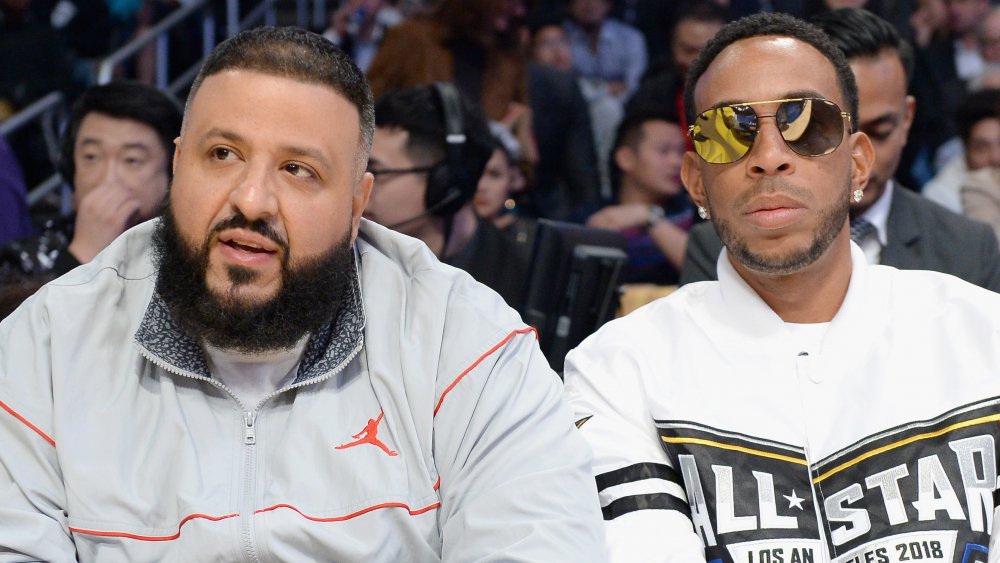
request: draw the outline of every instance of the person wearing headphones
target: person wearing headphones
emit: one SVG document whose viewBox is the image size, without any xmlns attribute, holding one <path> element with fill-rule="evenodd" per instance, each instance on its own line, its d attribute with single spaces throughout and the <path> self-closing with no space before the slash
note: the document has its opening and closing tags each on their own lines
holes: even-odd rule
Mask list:
<svg viewBox="0 0 1000 563">
<path fill-rule="evenodd" d="M 489 221 L 477 217 L 472 202 L 478 182 L 493 151 L 494 145 L 488 123 L 481 110 L 457 90 L 452 83 L 440 83 L 389 91 L 375 105 L 376 126 L 368 169 L 375 177 L 375 183 L 365 217 L 399 232 L 422 240 L 440 260 L 466 271 L 478 281 L 496 291 L 516 310 L 522 306 L 528 261 L 523 252 L 519 252 L 514 242 Z"/>
<path fill-rule="evenodd" d="M 120 81 L 89 88 L 75 101 L 65 135 L 60 162 L 60 174 L 73 188 L 74 215 L 49 222 L 40 236 L 16 240 L 0 248 L 0 274 L 58 276 L 92 259 L 118 236 L 131 227 L 159 215 L 169 184 L 173 142 L 181 130 L 181 107 L 176 101 L 153 86 L 133 81 Z"/>
</svg>

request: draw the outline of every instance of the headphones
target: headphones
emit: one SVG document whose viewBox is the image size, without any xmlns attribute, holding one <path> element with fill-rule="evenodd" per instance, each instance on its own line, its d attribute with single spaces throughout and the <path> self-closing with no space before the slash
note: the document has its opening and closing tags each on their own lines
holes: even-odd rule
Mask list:
<svg viewBox="0 0 1000 563">
<path fill-rule="evenodd" d="M 474 179 L 470 180 L 463 161 L 464 147 L 466 140 L 461 96 L 453 83 L 437 82 L 432 87 L 441 103 L 445 126 L 446 158 L 441 162 L 433 166 L 429 172 L 425 196 L 425 206 L 427 214 L 449 217 L 455 214 L 474 194 L 477 183 Z"/>
</svg>

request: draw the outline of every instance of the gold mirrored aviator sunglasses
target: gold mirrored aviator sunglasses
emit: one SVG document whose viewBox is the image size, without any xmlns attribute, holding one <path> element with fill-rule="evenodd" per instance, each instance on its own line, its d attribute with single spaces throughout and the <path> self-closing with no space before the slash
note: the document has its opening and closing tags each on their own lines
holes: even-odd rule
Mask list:
<svg viewBox="0 0 1000 563">
<path fill-rule="evenodd" d="M 823 98 L 807 97 L 732 104 L 711 108 L 700 113 L 687 130 L 696 152 L 706 163 L 725 164 L 736 162 L 750 151 L 760 127 L 759 120 L 764 117 L 774 117 L 782 138 L 790 149 L 801 156 L 814 157 L 830 154 L 841 145 L 844 135 L 844 123 L 850 125 L 851 115 L 829 100 Z M 779 103 L 775 113 L 758 115 L 752 106 Z"/>
</svg>

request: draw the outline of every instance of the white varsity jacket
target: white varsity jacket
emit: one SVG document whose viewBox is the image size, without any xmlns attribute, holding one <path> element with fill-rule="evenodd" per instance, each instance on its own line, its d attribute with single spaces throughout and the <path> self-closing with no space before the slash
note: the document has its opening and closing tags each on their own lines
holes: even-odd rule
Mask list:
<svg viewBox="0 0 1000 563">
<path fill-rule="evenodd" d="M 943 274 L 867 265 L 859 248 L 852 244 L 853 271 L 846 299 L 823 338 L 818 353 L 808 354 L 797 347 L 786 325 L 735 272 L 724 252 L 719 261 L 719 282 L 698 282 L 608 324 L 567 356 L 566 389 L 582 433 L 595 451 L 594 467 L 613 561 L 780 563 L 798 562 L 881 563 L 908 561 L 970 563 L 1000 560 L 989 548 L 993 536 L 1000 441 L 1000 296 Z"/>
</svg>

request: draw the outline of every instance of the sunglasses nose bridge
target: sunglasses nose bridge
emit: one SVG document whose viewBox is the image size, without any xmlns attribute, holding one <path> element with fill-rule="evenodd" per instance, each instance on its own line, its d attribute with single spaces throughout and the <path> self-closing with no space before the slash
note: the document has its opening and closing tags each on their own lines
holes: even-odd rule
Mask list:
<svg viewBox="0 0 1000 563">
<path fill-rule="evenodd" d="M 773 113 L 762 113 L 756 114 L 756 130 L 753 145 L 749 148 L 747 156 L 751 168 L 755 174 L 776 174 L 785 172 L 791 169 L 792 165 L 791 155 L 793 151 L 784 137 L 782 127 L 778 120 L 778 112 Z M 764 122 L 770 122 L 772 126 L 764 126 Z"/>
<path fill-rule="evenodd" d="M 763 120 L 768 119 L 773 119 L 775 126 L 780 128 L 777 121 L 777 113 L 771 113 L 767 114 L 756 114 L 757 125 L 758 133 L 759 131 Z"/>
</svg>

